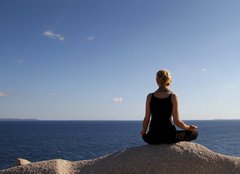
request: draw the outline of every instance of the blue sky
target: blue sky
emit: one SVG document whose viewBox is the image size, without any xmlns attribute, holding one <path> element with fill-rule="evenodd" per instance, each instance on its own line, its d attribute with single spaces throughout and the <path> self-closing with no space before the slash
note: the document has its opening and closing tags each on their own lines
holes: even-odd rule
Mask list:
<svg viewBox="0 0 240 174">
<path fill-rule="evenodd" d="M 173 82 L 171 88 L 179 97 L 181 119 L 240 119 L 239 97 L 240 79 L 240 20 L 240 1 L 206 0 L 197 1 L 189 0 L 162 0 L 104 0 L 100 1 L 96 0 L 34 0 L 0 0 L 0 118 L 34 118 L 50 120 L 139 120 L 144 117 L 146 95 L 158 88 L 155 82 L 155 73 L 160 69 L 167 69 L 171 71 L 173 76 Z"/>
</svg>

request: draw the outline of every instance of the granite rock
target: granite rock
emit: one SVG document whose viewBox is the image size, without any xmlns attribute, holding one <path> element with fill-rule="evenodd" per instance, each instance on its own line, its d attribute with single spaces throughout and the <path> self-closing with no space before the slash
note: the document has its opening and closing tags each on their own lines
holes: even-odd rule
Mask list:
<svg viewBox="0 0 240 174">
<path fill-rule="evenodd" d="M 192 174 L 240 174 L 240 157 L 229 156 L 220 154 L 212 151 L 202 145 L 190 142 L 180 142 L 175 144 L 150 145 L 128 148 L 118 152 L 100 157 L 92 160 L 70 161 L 59 159 L 38 162 L 34 162 L 24 165 L 14 167 L 0 171 L 0 174 L 46 174 L 118 174 Z"/>
</svg>

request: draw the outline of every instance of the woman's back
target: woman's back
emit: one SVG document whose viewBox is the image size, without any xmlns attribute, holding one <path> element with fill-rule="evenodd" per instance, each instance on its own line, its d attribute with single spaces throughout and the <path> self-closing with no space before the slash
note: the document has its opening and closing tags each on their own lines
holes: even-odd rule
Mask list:
<svg viewBox="0 0 240 174">
<path fill-rule="evenodd" d="M 176 129 L 172 122 L 172 100 L 171 102 L 172 93 L 166 93 L 162 95 L 157 93 L 152 93 L 150 104 L 151 118 L 150 126 L 149 130 L 152 134 L 159 135 L 164 135 L 175 134 Z M 168 96 L 163 98 L 158 96 Z"/>
</svg>

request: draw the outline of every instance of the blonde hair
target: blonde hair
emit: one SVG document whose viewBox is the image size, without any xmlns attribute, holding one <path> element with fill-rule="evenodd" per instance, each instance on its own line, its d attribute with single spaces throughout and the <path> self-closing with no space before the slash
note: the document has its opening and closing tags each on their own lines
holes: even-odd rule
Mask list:
<svg viewBox="0 0 240 174">
<path fill-rule="evenodd" d="M 171 73 L 167 70 L 163 69 L 165 70 L 162 70 L 158 71 L 156 75 L 156 79 L 159 86 L 160 85 L 166 87 L 170 86 L 170 85 L 172 81 Z"/>
</svg>

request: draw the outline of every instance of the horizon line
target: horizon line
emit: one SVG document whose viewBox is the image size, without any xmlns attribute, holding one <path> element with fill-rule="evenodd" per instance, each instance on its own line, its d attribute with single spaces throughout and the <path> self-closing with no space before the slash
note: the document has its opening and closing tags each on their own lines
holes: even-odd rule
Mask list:
<svg viewBox="0 0 240 174">
<path fill-rule="evenodd" d="M 142 119 L 45 119 L 29 118 L 0 118 L 0 121 L 142 121 Z M 184 121 L 217 121 L 240 120 L 240 118 L 229 118 L 227 119 L 218 118 L 214 119 L 181 119 Z"/>
</svg>

